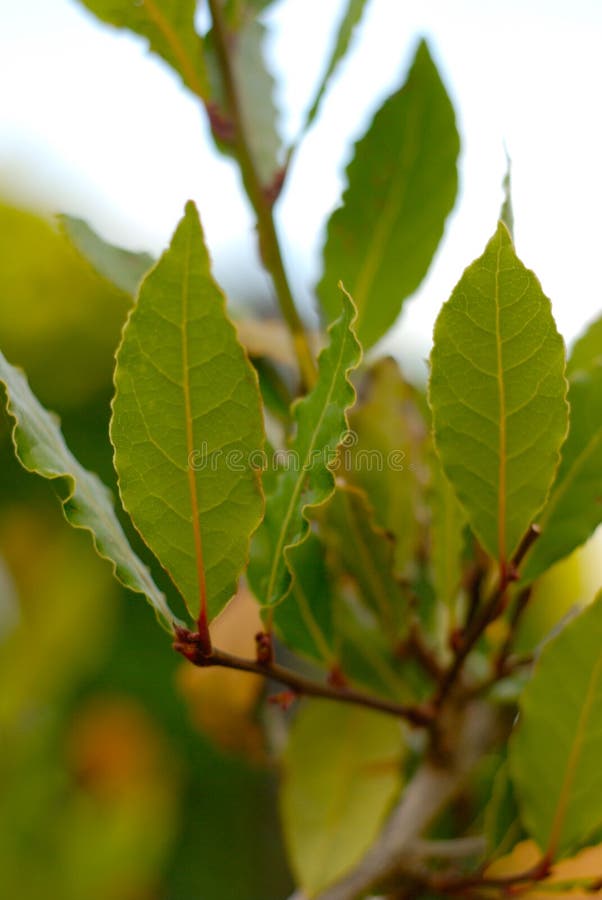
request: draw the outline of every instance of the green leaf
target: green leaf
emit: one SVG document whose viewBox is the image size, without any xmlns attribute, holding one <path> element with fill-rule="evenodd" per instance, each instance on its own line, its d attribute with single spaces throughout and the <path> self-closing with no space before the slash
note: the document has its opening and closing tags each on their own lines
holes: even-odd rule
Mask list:
<svg viewBox="0 0 602 900">
<path fill-rule="evenodd" d="M 585 844 L 595 829 L 602 825 L 602 780 L 600 776 L 600 760 L 602 756 L 602 673 L 602 595 L 596 601 L 563 629 L 543 650 L 532 679 L 522 695 L 518 728 L 510 743 L 510 766 L 524 825 L 532 838 L 554 858 L 565 855 Z"/>
<path fill-rule="evenodd" d="M 435 439 L 444 470 L 465 509 L 470 525 L 486 550 L 504 567 L 545 501 L 559 462 L 560 448 L 566 434 L 568 414 L 564 373 L 564 345 L 553 320 L 550 305 L 536 278 L 518 259 L 506 228 L 501 222 L 482 256 L 467 268 L 436 321 L 431 364 L 429 399 L 433 414 Z"/>
<path fill-rule="evenodd" d="M 280 475 L 272 492 L 267 496 L 265 519 L 255 538 L 253 558 L 249 571 L 251 585 L 260 603 L 266 607 L 281 603 L 290 592 L 294 550 L 307 539 L 309 532 L 309 514 L 312 509 L 325 503 L 334 492 L 334 479 L 331 469 L 336 463 L 338 446 L 347 430 L 346 411 L 355 401 L 355 391 L 348 379 L 349 373 L 358 366 L 361 359 L 361 349 L 353 330 L 355 308 L 351 297 L 343 291 L 343 312 L 329 329 L 330 345 L 320 354 L 318 379 L 311 393 L 296 403 L 293 408 L 297 431 L 288 456 L 289 465 Z"/>
<path fill-rule="evenodd" d="M 574 373 L 580 370 L 588 370 L 594 365 L 602 362 L 602 316 L 591 323 L 585 332 L 576 342 L 571 352 L 567 366 L 567 373 L 571 378 Z"/>
<path fill-rule="evenodd" d="M 394 359 L 386 358 L 379 361 L 372 367 L 360 389 L 361 401 L 349 416 L 350 430 L 341 459 L 346 480 L 364 490 L 373 506 L 375 522 L 393 536 L 395 547 L 395 571 L 405 577 L 409 577 L 415 564 L 416 551 L 423 538 L 426 519 L 424 492 L 427 475 L 424 458 L 427 439 L 427 426 L 421 413 L 416 390 L 405 382 Z"/>
<path fill-rule="evenodd" d="M 366 496 L 361 490 L 341 484 L 337 488 L 329 503 L 319 511 L 319 520 L 330 551 L 336 560 L 335 564 L 341 573 L 352 578 L 356 585 L 359 599 L 373 612 L 392 646 L 404 636 L 408 627 L 408 595 L 394 573 L 394 560 L 395 546 L 391 535 L 375 524 L 372 509 Z"/>
<path fill-rule="evenodd" d="M 377 113 L 368 131 L 355 147 L 355 154 L 347 170 L 348 184 L 341 207 L 335 211 L 329 222 L 324 257 L 324 273 L 317 290 L 325 313 L 332 318 L 338 309 L 336 283 L 341 278 L 354 297 L 358 310 L 357 335 L 365 348 L 374 344 L 394 323 L 405 299 L 415 291 L 425 276 L 442 235 L 446 218 L 453 206 L 457 190 L 456 162 L 459 151 L 459 140 L 452 106 L 425 42 L 421 41 L 405 85 L 388 99 Z"/>
<path fill-rule="evenodd" d="M 343 290 L 343 312 L 329 329 L 330 343 L 320 354 L 318 378 L 313 390 L 293 407 L 297 431 L 288 456 L 288 465 L 277 480 L 275 488 L 267 497 L 264 521 L 256 536 L 253 558 L 249 571 L 249 579 L 255 595 L 263 606 L 273 606 L 285 599 L 291 588 L 291 573 L 294 549 L 305 541 L 309 533 L 309 514 L 312 509 L 326 502 L 334 490 L 334 478 L 331 470 L 337 459 L 337 449 L 348 428 L 346 412 L 355 400 L 355 391 L 347 376 L 361 363 L 361 349 L 353 331 L 355 309 L 351 297 Z"/>
<path fill-rule="evenodd" d="M 126 293 L 134 295 L 143 277 L 156 261 L 148 254 L 143 252 L 138 253 L 129 251 L 111 244 L 103 240 L 84 220 L 66 215 L 59 215 L 59 221 L 65 234 L 83 258 L 87 260 L 98 273 Z"/>
<path fill-rule="evenodd" d="M 110 390 L 114 352 L 128 311 L 129 298 L 97 275 L 52 224 L 34 214 L 0 205 L 0 297 L 0 329 L 2 352 L 25 369 L 33 389 L 42 403 L 63 411 L 90 406 Z"/>
<path fill-rule="evenodd" d="M 306 541 L 298 547 L 293 559 L 293 586 L 286 603 L 278 605 L 274 612 L 274 625 L 279 636 L 288 647 L 297 652 L 330 667 L 335 660 L 333 623 L 335 604 L 334 590 L 326 564 L 324 547 L 316 535 L 311 532 Z"/>
<path fill-rule="evenodd" d="M 300 885 L 310 898 L 347 872 L 371 846 L 394 799 L 401 787 L 400 766 L 402 755 L 402 734 L 398 723 L 372 711 L 321 701 L 309 701 L 299 712 L 293 725 L 283 762 L 281 805 L 285 837 L 293 870 Z"/>
<path fill-rule="evenodd" d="M 225 311 L 224 297 L 210 274 L 210 264 L 196 207 L 190 202 L 168 249 L 143 282 L 137 303 L 129 318 L 117 356 L 111 435 L 122 500 L 139 532 L 177 585 L 193 617 L 206 612 L 213 619 L 234 594 L 238 577 L 247 560 L 249 538 L 261 519 L 262 501 L 258 472 L 252 457 L 263 445 L 263 430 L 256 377 Z"/>
<path fill-rule="evenodd" d="M 255 16 L 246 13 L 239 28 L 232 35 L 230 50 L 230 60 L 238 94 L 240 110 L 244 131 L 261 184 L 267 187 L 271 186 L 282 163 L 282 147 L 277 125 L 278 113 L 274 101 L 274 80 L 266 62 L 263 50 L 267 29 Z M 214 46 L 213 33 L 209 32 L 206 41 L 207 57 L 212 86 L 212 100 L 219 112 L 218 118 L 220 122 L 228 122 L 229 113 L 225 90 Z M 229 155 L 233 153 L 231 142 L 220 140 L 219 129 L 215 127 L 215 115 L 213 116 L 214 135 L 221 150 Z"/>
<path fill-rule="evenodd" d="M 0 352 L 0 380 L 4 383 L 7 394 L 7 410 L 15 421 L 12 438 L 16 454 L 23 467 L 48 479 L 66 479 L 68 487 L 67 494 L 62 500 L 65 517 L 74 527 L 90 531 L 98 554 L 113 563 L 114 573 L 120 582 L 132 590 L 145 595 L 168 630 L 179 622 L 169 608 L 163 595 L 154 583 L 149 571 L 132 550 L 115 513 L 111 493 L 96 475 L 83 468 L 73 456 L 66 445 L 56 418 L 41 406 L 33 394 L 23 373 L 9 364 Z"/>
<path fill-rule="evenodd" d="M 533 545 L 522 570 L 524 582 L 533 581 L 559 560 L 567 556 L 590 537 L 602 520 L 602 360 L 587 372 L 579 370 L 572 379 L 569 390 L 570 420 L 569 434 L 562 451 L 562 459 L 550 498 L 538 520 L 542 535 Z"/>
<path fill-rule="evenodd" d="M 431 536 L 431 556 L 433 584 L 438 602 L 444 604 L 449 611 L 452 625 L 454 627 L 456 612 L 456 603 L 460 589 L 463 569 L 462 562 L 464 543 L 464 535 L 465 515 L 458 501 L 452 486 L 442 470 L 439 460 L 433 452 L 433 480 Z"/>
<path fill-rule="evenodd" d="M 315 97 L 307 114 L 302 130 L 302 134 L 308 130 L 315 119 L 333 74 L 348 50 L 355 30 L 362 18 L 368 0 L 347 0 L 340 20 L 334 45 L 327 66 L 316 93 Z"/>
<path fill-rule="evenodd" d="M 510 777 L 507 762 L 503 762 L 495 776 L 490 800 L 485 811 L 484 829 L 488 847 L 488 859 L 496 858 L 509 852 L 522 836 L 522 831 L 515 793 L 514 786 Z"/>
<path fill-rule="evenodd" d="M 336 596 L 335 613 L 335 646 L 339 668 L 351 683 L 403 703 L 415 702 L 418 698 L 425 699 L 433 688 L 421 667 L 412 659 L 400 659 L 391 637 L 383 631 L 382 624 L 369 608 L 362 604 L 347 590 Z"/>
<path fill-rule="evenodd" d="M 148 41 L 151 51 L 157 54 L 179 74 L 187 87 L 200 98 L 208 98 L 209 92 L 202 40 L 196 32 L 194 22 L 197 4 L 196 0 L 79 0 L 82 4 L 104 22 L 115 27 L 128 29 L 143 37 Z"/>
</svg>

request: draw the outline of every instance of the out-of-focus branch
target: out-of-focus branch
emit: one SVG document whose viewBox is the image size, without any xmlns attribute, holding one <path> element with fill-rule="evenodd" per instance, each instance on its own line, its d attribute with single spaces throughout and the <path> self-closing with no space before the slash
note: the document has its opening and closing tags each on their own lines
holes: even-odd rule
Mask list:
<svg viewBox="0 0 602 900">
<path fill-rule="evenodd" d="M 285 269 L 272 212 L 272 203 L 268 190 L 261 183 L 246 131 L 245 121 L 231 58 L 232 35 L 228 34 L 222 7 L 222 0 L 209 0 L 217 60 L 223 81 L 228 112 L 233 130 L 232 142 L 240 168 L 244 186 L 256 216 L 261 256 L 265 266 L 270 274 L 282 313 L 290 329 L 302 379 L 307 387 L 311 387 L 316 378 L 316 368 L 303 323 L 297 311 Z"/>
</svg>

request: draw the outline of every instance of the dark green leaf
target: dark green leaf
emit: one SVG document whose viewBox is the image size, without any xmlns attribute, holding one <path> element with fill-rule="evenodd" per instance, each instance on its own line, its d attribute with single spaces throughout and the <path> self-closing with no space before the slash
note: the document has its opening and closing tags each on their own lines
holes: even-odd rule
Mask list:
<svg viewBox="0 0 602 900">
<path fill-rule="evenodd" d="M 497 771 L 493 784 L 491 798 L 486 808 L 484 826 L 488 849 L 488 859 L 496 858 L 509 852 L 522 836 L 522 831 L 514 788 L 506 762 L 504 762 Z"/>
<path fill-rule="evenodd" d="M 224 298 L 213 278 L 196 208 L 190 202 L 168 249 L 144 281 L 118 350 L 111 432 L 122 500 L 140 533 L 179 588 L 191 614 L 195 617 L 205 608 L 212 619 L 234 594 L 238 577 L 247 560 L 249 538 L 261 519 L 262 500 L 257 467 L 264 438 L 256 376 L 226 314 Z"/>
<path fill-rule="evenodd" d="M 550 306 L 534 274 L 525 268 L 517 257 L 506 227 L 501 223 L 482 256 L 467 269 L 436 321 L 432 356 L 429 400 L 433 413 L 435 439 L 444 470 L 465 509 L 470 525 L 486 550 L 504 566 L 543 505 L 557 468 L 568 419 L 563 341 L 557 332 Z"/>
<path fill-rule="evenodd" d="M 426 273 L 442 236 L 445 220 L 454 203 L 457 189 L 456 159 L 460 148 L 452 106 L 426 44 L 421 42 L 405 85 L 387 100 L 377 113 L 368 131 L 355 147 L 354 157 L 347 170 L 348 184 L 341 207 L 330 218 L 324 256 L 324 273 L 317 290 L 325 313 L 332 319 L 338 308 L 336 285 L 341 278 L 355 298 L 358 311 L 358 336 L 364 347 L 373 345 L 394 323 L 406 298 L 416 290 Z"/>
</svg>

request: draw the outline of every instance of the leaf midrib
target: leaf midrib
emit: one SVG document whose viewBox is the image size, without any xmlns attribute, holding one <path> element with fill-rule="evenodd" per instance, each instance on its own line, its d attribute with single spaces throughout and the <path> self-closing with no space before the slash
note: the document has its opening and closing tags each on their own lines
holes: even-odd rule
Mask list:
<svg viewBox="0 0 602 900">
<path fill-rule="evenodd" d="M 186 238 L 186 246 L 184 258 L 181 301 L 182 305 L 181 318 L 182 346 L 182 385 L 184 397 L 186 439 L 187 447 L 187 461 L 191 459 L 195 444 L 194 439 L 192 407 L 190 385 L 190 373 L 188 341 L 190 260 L 191 254 L 192 236 L 189 229 Z M 203 553 L 203 549 L 196 478 L 194 469 L 188 462 L 187 471 L 191 509 L 193 535 L 199 594 L 199 619 L 205 619 L 207 615 L 207 591 Z"/>
<path fill-rule="evenodd" d="M 498 477 L 498 552 L 500 568 L 504 568 L 506 564 L 506 476 L 506 462 L 507 446 L 506 419 L 507 413 L 502 351 L 501 322 L 500 293 L 500 261 L 503 247 L 501 240 L 497 250 L 495 277 L 495 290 L 494 295 L 496 318 L 496 339 L 497 373 L 499 404 L 499 437 L 498 450 L 499 454 Z"/>
</svg>

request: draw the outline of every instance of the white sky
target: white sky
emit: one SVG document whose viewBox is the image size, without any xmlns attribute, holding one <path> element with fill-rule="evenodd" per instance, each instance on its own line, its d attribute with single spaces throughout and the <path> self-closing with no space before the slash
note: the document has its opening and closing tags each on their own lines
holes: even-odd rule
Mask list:
<svg viewBox="0 0 602 900">
<path fill-rule="evenodd" d="M 500 203 L 505 141 L 512 159 L 517 252 L 537 273 L 552 300 L 559 327 L 569 340 L 602 309 L 602 278 L 599 272 L 602 196 L 602 1 L 586 0 L 371 0 L 364 26 L 323 107 L 323 115 L 302 146 L 277 211 L 298 296 L 310 305 L 311 287 L 319 273 L 319 253 L 325 219 L 338 200 L 351 140 L 359 136 L 377 105 L 400 81 L 419 35 L 427 35 L 457 110 L 463 144 L 460 198 L 429 277 L 405 311 L 393 341 L 398 353 L 413 358 L 427 354 L 434 316 L 466 265 L 480 254 L 495 225 Z M 0 191 L 17 184 L 19 193 L 49 209 L 82 215 L 106 237 L 124 245 L 159 252 L 167 242 L 189 196 L 197 200 L 222 284 L 236 294 L 242 280 L 265 291 L 267 283 L 255 266 L 250 217 L 232 165 L 211 152 L 204 114 L 162 63 L 147 54 L 141 41 L 101 26 L 72 0 L 0 0 Z M 268 18 L 274 29 L 271 51 L 277 72 L 286 70 L 280 95 L 285 136 L 292 138 L 320 75 L 342 0 L 283 0 Z"/>
</svg>

